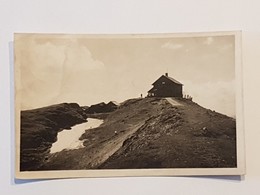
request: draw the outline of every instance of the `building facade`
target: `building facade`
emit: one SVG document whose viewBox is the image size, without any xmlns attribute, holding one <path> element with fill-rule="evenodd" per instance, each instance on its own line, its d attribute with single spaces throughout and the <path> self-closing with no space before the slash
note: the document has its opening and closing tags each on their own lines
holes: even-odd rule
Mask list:
<svg viewBox="0 0 260 195">
<path fill-rule="evenodd" d="M 152 84 L 153 86 L 153 88 L 148 91 L 148 97 L 183 97 L 183 93 L 182 90 L 183 84 L 176 80 L 168 76 L 168 73 L 164 74 L 166 75 L 163 75 Z"/>
</svg>

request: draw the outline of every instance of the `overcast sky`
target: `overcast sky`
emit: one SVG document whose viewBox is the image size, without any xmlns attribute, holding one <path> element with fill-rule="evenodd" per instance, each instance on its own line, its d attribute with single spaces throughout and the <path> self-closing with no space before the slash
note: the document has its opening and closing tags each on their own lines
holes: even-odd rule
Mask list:
<svg viewBox="0 0 260 195">
<path fill-rule="evenodd" d="M 178 37 L 163 37 L 157 38 L 151 37 L 147 38 L 134 36 L 132 37 L 109 37 L 101 36 L 97 38 L 81 35 L 52 35 L 18 34 L 15 38 L 15 65 L 20 67 L 21 73 L 21 88 L 17 91 L 21 96 L 22 109 L 30 109 L 63 102 L 75 102 L 81 105 L 89 105 L 101 102 L 107 102 L 113 100 L 120 102 L 130 98 L 138 97 L 142 94 L 146 96 L 148 90 L 152 87 L 152 83 L 163 74 L 167 71 L 170 76 L 184 84 L 184 93 L 193 96 L 193 100 L 203 106 L 231 116 L 235 116 L 235 61 L 234 36 Z"/>
</svg>

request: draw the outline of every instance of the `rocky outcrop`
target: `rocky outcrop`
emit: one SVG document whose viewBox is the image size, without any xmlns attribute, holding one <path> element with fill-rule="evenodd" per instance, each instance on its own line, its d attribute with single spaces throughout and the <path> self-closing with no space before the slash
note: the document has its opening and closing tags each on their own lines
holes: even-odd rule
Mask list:
<svg viewBox="0 0 260 195">
<path fill-rule="evenodd" d="M 106 104 L 107 103 L 102 102 L 94 105 L 92 105 L 88 108 L 85 109 L 85 112 L 88 114 L 102 113 L 106 113 L 114 111 L 119 107 L 119 104 L 118 103 L 114 101 L 110 101 L 110 102 Z"/>
<path fill-rule="evenodd" d="M 20 167 L 21 171 L 32 170 L 37 170 L 42 164 L 45 159 L 45 155 L 49 152 L 49 149 L 54 142 L 56 141 L 58 132 L 64 129 L 69 129 L 73 126 L 81 123 L 86 121 L 86 115 L 82 108 L 78 104 L 74 103 L 64 103 L 41 108 L 31 110 L 21 111 L 21 141 L 20 146 L 21 150 L 20 161 Z"/>
</svg>

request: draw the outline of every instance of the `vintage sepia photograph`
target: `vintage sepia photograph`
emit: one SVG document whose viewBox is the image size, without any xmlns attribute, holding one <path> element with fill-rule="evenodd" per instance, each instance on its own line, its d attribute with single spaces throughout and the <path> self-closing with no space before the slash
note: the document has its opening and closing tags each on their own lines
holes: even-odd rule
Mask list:
<svg viewBox="0 0 260 195">
<path fill-rule="evenodd" d="M 16 117 L 16 177 L 25 179 L 48 178 L 84 177 L 132 176 L 214 175 L 245 175 L 242 99 L 242 91 L 241 36 L 239 32 L 205 33 L 120 35 L 84 35 L 62 34 L 14 34 Z"/>
</svg>

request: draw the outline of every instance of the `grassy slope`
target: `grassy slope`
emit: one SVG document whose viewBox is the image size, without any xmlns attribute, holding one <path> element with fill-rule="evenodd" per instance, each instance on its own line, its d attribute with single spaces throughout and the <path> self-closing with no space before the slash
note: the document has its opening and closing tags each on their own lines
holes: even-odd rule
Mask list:
<svg viewBox="0 0 260 195">
<path fill-rule="evenodd" d="M 92 117 L 105 118 L 104 123 L 98 128 L 89 130 L 80 138 L 84 140 L 85 148 L 74 150 L 65 150 L 61 152 L 49 155 L 44 167 L 39 168 L 45 170 L 58 170 L 104 168 L 135 168 L 186 167 L 236 167 L 236 133 L 235 120 L 231 118 L 203 108 L 192 102 L 185 100 L 177 100 L 183 105 L 174 107 L 164 99 L 145 98 L 143 99 L 132 99 L 125 102 L 121 105 L 119 109 L 107 115 L 92 115 Z M 117 130 L 118 134 L 114 133 Z"/>
<path fill-rule="evenodd" d="M 49 153 L 48 149 L 51 147 L 52 143 L 56 141 L 58 131 L 66 128 L 68 129 L 72 126 L 86 121 L 86 117 L 79 105 L 74 103 L 69 104 L 67 103 L 63 103 L 33 110 L 21 111 L 21 145 L 20 168 L 22 171 L 29 170 L 36 170 L 41 167 L 44 162 L 45 156 Z"/>
<path fill-rule="evenodd" d="M 167 102 L 163 106 L 158 114 L 147 121 L 139 130 L 134 133 L 132 137 L 125 141 L 122 148 L 115 153 L 105 162 L 98 168 L 159 168 L 163 167 L 168 168 L 189 168 L 228 167 L 236 167 L 236 131 L 235 120 L 231 118 L 201 107 L 195 103 L 185 100 L 178 100 L 183 105 L 174 107 Z"/>
<path fill-rule="evenodd" d="M 93 129 L 87 130 L 85 134 L 83 134 L 81 138 L 84 142 L 85 148 L 81 148 L 76 150 L 65 150 L 54 154 L 50 154 L 48 160 L 45 165 L 42 169 L 46 170 L 53 169 L 58 169 L 56 170 L 65 169 L 78 169 L 95 168 L 101 164 L 122 146 L 123 142 L 127 139 L 144 124 L 146 120 L 150 118 L 153 114 L 157 114 L 157 110 L 161 110 L 161 105 L 153 102 L 157 101 L 153 99 L 132 99 L 123 103 L 120 108 L 113 112 L 108 115 L 96 114 L 87 116 L 91 117 L 100 118 L 105 118 L 104 123 L 100 127 Z M 113 133 L 116 131 L 118 132 L 117 134 Z"/>
</svg>

